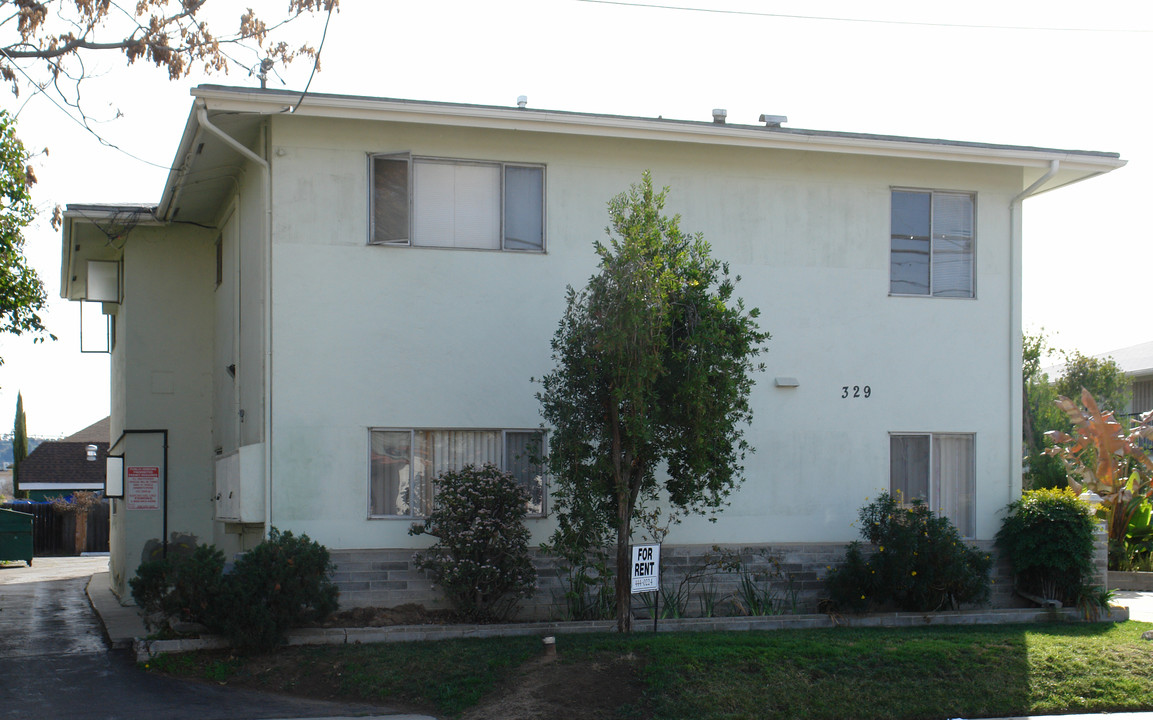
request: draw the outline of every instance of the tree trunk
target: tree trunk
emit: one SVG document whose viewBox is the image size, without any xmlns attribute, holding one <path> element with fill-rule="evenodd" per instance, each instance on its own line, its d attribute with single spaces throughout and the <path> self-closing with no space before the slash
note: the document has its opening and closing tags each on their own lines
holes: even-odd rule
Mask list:
<svg viewBox="0 0 1153 720">
<path fill-rule="evenodd" d="M 626 633 L 631 631 L 631 616 L 630 607 L 631 603 L 630 564 L 629 540 L 631 535 L 631 512 L 626 497 L 618 497 L 618 519 L 615 588 L 616 611 L 618 632 Z"/>
<path fill-rule="evenodd" d="M 87 550 L 87 529 L 88 511 L 85 509 L 80 509 L 74 513 L 74 539 L 75 551 L 78 556 Z"/>
</svg>

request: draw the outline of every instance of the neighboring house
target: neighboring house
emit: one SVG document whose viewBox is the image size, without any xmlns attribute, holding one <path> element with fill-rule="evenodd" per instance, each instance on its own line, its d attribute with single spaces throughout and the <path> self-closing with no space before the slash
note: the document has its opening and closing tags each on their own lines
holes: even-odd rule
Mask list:
<svg viewBox="0 0 1153 720">
<path fill-rule="evenodd" d="M 15 490 L 19 492 L 27 492 L 30 500 L 38 500 L 69 495 L 77 490 L 102 491 L 104 487 L 106 459 L 110 442 L 110 418 L 105 418 L 76 433 L 61 440 L 43 441 L 20 464 Z"/>
<path fill-rule="evenodd" d="M 112 584 L 121 595 L 142 556 L 175 532 L 236 552 L 254 546 L 270 526 L 307 534 L 333 550 L 344 605 L 430 602 L 436 594 L 410 563 L 413 550 L 430 542 L 407 531 L 433 501 L 429 482 L 442 470 L 469 462 L 496 461 L 536 490 L 541 471 L 521 459 L 523 447 L 541 438 L 535 378 L 553 368 L 549 343 L 564 309 L 565 285 L 582 286 L 597 267 L 592 242 L 604 237 L 607 201 L 651 170 L 656 184 L 672 186 L 669 207 L 742 277 L 737 291 L 773 336 L 754 393 L 747 480 L 715 524 L 689 517 L 666 537 L 666 557 L 706 553 L 713 544 L 771 548 L 785 554 L 813 592 L 826 567 L 857 534 L 856 510 L 882 489 L 925 498 L 979 544 L 990 545 L 1004 507 L 1021 492 L 1021 203 L 1025 198 L 1122 167 L 1117 154 L 794 129 L 779 126 L 696 122 L 344 96 L 200 86 L 158 205 L 68 205 L 63 229 L 62 296 L 101 303 L 111 325 L 112 429 Z M 546 484 L 534 494 L 532 542 L 544 541 L 554 527 Z M 547 602 L 550 571 L 542 574 L 540 602 Z"/>
<path fill-rule="evenodd" d="M 1094 356 L 1100 358 L 1112 358 L 1120 368 L 1131 380 L 1131 394 L 1126 413 L 1135 415 L 1153 410 L 1153 341 L 1143 343 Z"/>
</svg>

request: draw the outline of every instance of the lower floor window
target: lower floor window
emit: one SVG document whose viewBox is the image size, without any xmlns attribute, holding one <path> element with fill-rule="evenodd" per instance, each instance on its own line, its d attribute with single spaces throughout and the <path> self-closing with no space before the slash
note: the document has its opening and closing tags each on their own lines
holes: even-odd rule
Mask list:
<svg viewBox="0 0 1153 720">
<path fill-rule="evenodd" d="M 975 529 L 974 436 L 970 434 L 891 434 L 890 439 L 890 493 L 903 504 L 919 498 L 932 509 L 950 519 L 963 537 L 974 537 Z"/>
<path fill-rule="evenodd" d="M 369 515 L 384 517 L 425 517 L 435 504 L 434 481 L 446 471 L 458 470 L 467 465 L 491 463 L 512 474 L 529 494 L 528 511 L 530 515 L 544 515 L 544 471 L 540 461 L 543 450 L 544 434 L 539 431 L 509 430 L 445 430 L 375 429 L 370 432 L 370 474 Z"/>
</svg>

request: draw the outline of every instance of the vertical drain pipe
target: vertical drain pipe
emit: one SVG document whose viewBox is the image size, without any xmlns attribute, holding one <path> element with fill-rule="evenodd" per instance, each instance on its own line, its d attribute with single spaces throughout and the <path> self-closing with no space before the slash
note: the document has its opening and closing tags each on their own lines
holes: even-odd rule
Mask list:
<svg viewBox="0 0 1153 720">
<path fill-rule="evenodd" d="M 1016 349 L 1020 347 L 1022 332 L 1019 321 L 1022 311 L 1022 291 L 1021 287 L 1023 271 L 1022 253 L 1023 249 L 1022 232 L 1017 229 L 1021 219 L 1021 211 L 1023 200 L 1031 195 L 1058 172 L 1061 161 L 1052 159 L 1047 171 L 1027 188 L 1013 198 L 1009 204 L 1009 294 L 1010 310 L 1008 320 L 1009 346 L 1009 409 L 1010 429 L 1022 419 L 1023 407 L 1019 406 L 1023 399 L 1020 354 Z M 1014 433 L 1009 431 L 1009 458 L 1020 465 L 1022 452 L 1021 441 L 1021 432 Z M 1010 484 L 1008 502 L 1013 502 L 1020 497 L 1020 484 Z"/>
<path fill-rule="evenodd" d="M 265 537 L 271 527 L 272 507 L 271 498 L 272 468 L 271 374 L 272 353 L 271 340 L 272 331 L 271 322 L 272 243 L 271 171 L 269 162 L 239 142 L 209 121 L 204 103 L 197 100 L 197 119 L 201 127 L 219 138 L 227 145 L 262 168 L 264 177 L 262 187 L 265 214 L 264 223 L 264 239 L 267 249 L 265 257 L 267 265 L 264 281 L 264 340 L 265 346 L 264 383 L 264 449 Z"/>
</svg>

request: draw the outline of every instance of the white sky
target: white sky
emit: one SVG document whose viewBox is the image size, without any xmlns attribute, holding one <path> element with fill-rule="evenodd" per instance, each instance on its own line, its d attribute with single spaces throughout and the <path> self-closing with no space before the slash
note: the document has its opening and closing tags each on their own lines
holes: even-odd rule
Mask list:
<svg viewBox="0 0 1153 720">
<path fill-rule="evenodd" d="M 1095 354 L 1153 339 L 1143 300 L 1153 259 L 1149 222 L 1141 220 L 1153 176 L 1148 73 L 1153 61 L 1153 2 L 978 1 L 955 4 L 877 0 L 867 3 L 827 0 L 669 0 L 668 4 L 778 16 L 647 8 L 571 0 L 395 2 L 347 0 L 332 20 L 311 91 L 514 106 L 518 95 L 527 95 L 533 108 L 709 120 L 711 108 L 727 108 L 730 122 L 755 124 L 759 113 L 785 114 L 793 127 L 1119 152 L 1130 164 L 1108 175 L 1025 202 L 1024 321 L 1026 329 L 1046 328 L 1058 347 Z M 46 212 L 28 234 L 27 254 L 44 279 L 52 302 L 44 318 L 59 341 L 33 345 L 27 338 L 0 337 L 0 431 L 8 431 L 18 389 L 23 392 L 30 435 L 66 435 L 105 416 L 109 407 L 108 356 L 79 354 L 78 305 L 59 299 L 60 236 L 47 223 L 54 204 L 158 202 L 167 172 L 108 149 L 42 97 L 2 95 L 1 106 L 19 111 L 19 133 L 30 151 L 48 147 L 51 155 L 37 160 L 36 203 Z M 141 65 L 125 69 L 122 56 L 87 57 L 87 68 L 98 76 L 84 87 L 85 106 L 103 137 L 134 155 L 165 167 L 170 165 L 192 102 L 187 89 L 203 82 L 257 87 L 259 82 L 243 73 L 170 82 L 165 72 Z M 299 62 L 269 86 L 303 90 L 310 68 Z M 292 36 L 318 45 L 323 18 L 296 25 Z M 885 23 L 881 20 L 979 26 L 1077 29 L 1081 30 L 1003 29 Z M 286 2 L 251 2 L 265 19 L 274 18 Z M 235 24 L 236 8 L 210 24 L 221 32 Z M 872 22 L 787 18 L 780 14 L 864 19 Z M 213 0 L 208 5 L 240 7 Z"/>
</svg>

